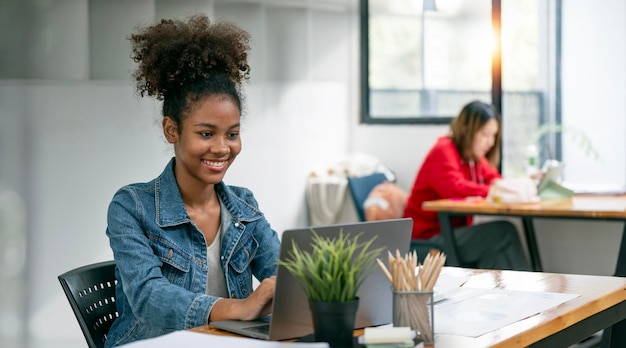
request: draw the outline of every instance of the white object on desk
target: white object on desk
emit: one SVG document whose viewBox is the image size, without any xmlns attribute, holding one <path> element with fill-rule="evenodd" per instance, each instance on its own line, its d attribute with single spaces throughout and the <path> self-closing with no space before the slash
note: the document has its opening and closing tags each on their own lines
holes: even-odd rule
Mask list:
<svg viewBox="0 0 626 348">
<path fill-rule="evenodd" d="M 537 314 L 581 295 L 576 294 L 504 290 L 502 289 L 477 289 L 461 287 L 456 292 L 448 291 L 446 300 L 435 304 L 435 334 L 447 334 L 476 337 Z"/>
<path fill-rule="evenodd" d="M 413 340 L 414 334 L 409 327 L 366 327 L 364 330 L 363 340 L 362 344 L 383 343 L 401 343 Z"/>
<path fill-rule="evenodd" d="M 626 193 L 626 186 L 618 184 L 594 183 L 586 183 L 566 182 L 562 182 L 561 185 L 571 190 L 576 194 L 586 194 L 609 195 L 620 195 Z"/>
<path fill-rule="evenodd" d="M 491 202 L 500 203 L 533 203 L 539 201 L 537 187 L 532 179 L 528 178 L 515 178 L 511 179 L 501 179 L 494 182 L 491 186 L 486 199 Z"/>
<path fill-rule="evenodd" d="M 119 347 L 122 348 L 160 348 L 183 347 L 187 348 L 226 347 L 249 348 L 329 348 L 329 344 L 325 342 L 316 342 L 312 343 L 304 342 L 292 342 L 270 341 L 255 339 L 199 333 L 188 331 L 175 331 L 175 332 L 154 338 L 133 342 Z"/>
</svg>

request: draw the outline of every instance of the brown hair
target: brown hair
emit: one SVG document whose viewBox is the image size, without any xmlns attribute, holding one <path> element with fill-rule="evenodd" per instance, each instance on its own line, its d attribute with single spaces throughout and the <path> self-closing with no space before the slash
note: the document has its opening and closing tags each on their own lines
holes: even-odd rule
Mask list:
<svg viewBox="0 0 626 348">
<path fill-rule="evenodd" d="M 498 123 L 498 131 L 495 138 L 494 146 L 489 150 L 485 156 L 490 163 L 497 167 L 500 157 L 501 122 L 498 114 L 497 114 L 494 106 L 480 101 L 472 101 L 464 106 L 457 117 L 452 120 L 450 124 L 450 136 L 461 156 L 463 160 L 468 161 L 472 159 L 477 160 L 473 158 L 472 149 L 474 138 L 477 132 L 490 120 L 495 119 Z"/>
</svg>

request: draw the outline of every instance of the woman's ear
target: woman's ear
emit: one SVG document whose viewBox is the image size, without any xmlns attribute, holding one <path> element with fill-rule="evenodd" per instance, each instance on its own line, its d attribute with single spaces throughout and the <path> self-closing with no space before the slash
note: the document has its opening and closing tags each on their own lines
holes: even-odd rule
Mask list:
<svg viewBox="0 0 626 348">
<path fill-rule="evenodd" d="M 176 124 L 171 118 L 166 116 L 162 119 L 162 124 L 164 135 L 167 141 L 172 144 L 177 142 L 178 140 L 178 128 Z"/>
</svg>

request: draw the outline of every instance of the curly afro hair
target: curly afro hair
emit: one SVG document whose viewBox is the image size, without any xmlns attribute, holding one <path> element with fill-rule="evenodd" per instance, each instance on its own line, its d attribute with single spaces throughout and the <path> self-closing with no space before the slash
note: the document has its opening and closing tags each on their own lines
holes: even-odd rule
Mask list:
<svg viewBox="0 0 626 348">
<path fill-rule="evenodd" d="M 184 20 L 162 19 L 158 24 L 142 28 L 130 36 L 132 47 L 131 58 L 139 64 L 133 75 L 136 81 L 137 93 L 142 96 L 148 95 L 163 101 L 163 116 L 172 117 L 180 126 L 181 117 L 194 107 L 194 102 L 205 96 L 213 94 L 225 94 L 231 96 L 241 111 L 241 101 L 240 88 L 243 81 L 249 79 L 250 68 L 247 62 L 250 36 L 247 32 L 229 22 L 212 23 L 205 15 L 194 15 Z"/>
<path fill-rule="evenodd" d="M 247 62 L 247 52 L 249 48 L 249 34 L 231 23 L 223 22 L 213 24 L 206 16 L 200 15 L 191 16 L 187 21 L 163 19 L 156 25 L 145 28 L 136 33 L 131 35 L 132 49 L 131 58 L 140 65 L 133 75 L 137 82 L 137 90 L 142 95 L 156 96 L 160 101 L 171 91 L 175 90 L 202 80 L 208 79 L 216 74 L 225 73 L 236 83 L 240 85 L 243 79 L 248 79 L 250 68 Z"/>
</svg>

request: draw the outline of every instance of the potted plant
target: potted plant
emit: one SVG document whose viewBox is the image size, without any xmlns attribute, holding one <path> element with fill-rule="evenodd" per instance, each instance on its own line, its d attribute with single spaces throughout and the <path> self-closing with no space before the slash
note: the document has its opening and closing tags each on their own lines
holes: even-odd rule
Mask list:
<svg viewBox="0 0 626 348">
<path fill-rule="evenodd" d="M 358 304 L 357 291 L 369 274 L 374 271 L 376 259 L 384 248 L 371 248 L 375 237 L 368 241 L 363 242 L 359 241 L 360 234 L 351 236 L 340 231 L 338 236 L 333 238 L 320 236 L 312 229 L 313 234 L 311 243 L 312 251 L 303 251 L 293 242 L 291 250 L 286 258 L 278 261 L 283 266 L 295 277 L 308 299 L 313 321 L 315 340 L 319 342 L 328 342 L 331 347 L 337 347 L 352 346 L 354 326 Z"/>
<path fill-rule="evenodd" d="M 559 123 L 545 123 L 540 125 L 536 131 L 532 140 L 532 144 L 538 144 L 544 136 L 550 133 L 559 133 L 563 134 L 568 133 L 572 141 L 576 143 L 584 153 L 588 157 L 598 160 L 599 156 L 598 152 L 594 147 L 591 140 L 585 132 L 575 128 L 566 126 Z M 548 143 L 546 141 L 550 159 L 552 159 L 552 151 Z"/>
</svg>

